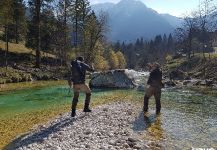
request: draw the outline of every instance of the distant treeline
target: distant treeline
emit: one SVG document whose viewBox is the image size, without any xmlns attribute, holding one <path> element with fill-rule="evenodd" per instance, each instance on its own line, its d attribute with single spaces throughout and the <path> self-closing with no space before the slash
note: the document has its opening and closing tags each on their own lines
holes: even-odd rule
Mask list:
<svg viewBox="0 0 217 150">
<path fill-rule="evenodd" d="M 217 39 L 217 13 L 216 2 L 213 0 L 204 0 L 200 2 L 200 6 L 198 10 L 188 15 L 184 18 L 184 22 L 182 26 L 176 29 L 174 33 L 167 35 L 157 35 L 153 40 L 147 41 L 142 38 L 137 39 L 134 43 L 129 43 L 119 42 L 110 44 L 105 36 L 108 31 L 109 33 L 108 21 L 108 17 L 106 13 L 101 12 L 97 17 L 91 8 L 88 0 L 0 0 L 0 38 L 7 43 L 5 47 L 5 66 L 9 65 L 8 62 L 7 56 L 9 48 L 8 45 L 9 42 L 19 43 L 20 42 L 25 43 L 26 47 L 31 48 L 36 51 L 35 62 L 35 67 L 40 67 L 41 63 L 41 51 L 53 54 L 56 56 L 60 63 L 59 65 L 64 65 L 78 55 L 82 55 L 85 59 L 86 63 L 94 63 L 96 68 L 100 70 L 123 68 L 127 67 L 132 68 L 138 68 L 143 67 L 148 61 L 158 61 L 162 64 L 168 55 L 173 55 L 178 52 L 187 54 L 189 59 L 196 52 L 203 52 L 205 57 L 205 52 L 212 52 L 213 41 Z"/>
</svg>

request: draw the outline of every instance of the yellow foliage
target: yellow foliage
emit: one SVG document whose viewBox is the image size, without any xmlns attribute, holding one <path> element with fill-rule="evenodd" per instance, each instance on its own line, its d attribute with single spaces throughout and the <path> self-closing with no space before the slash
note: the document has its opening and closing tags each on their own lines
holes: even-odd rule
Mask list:
<svg viewBox="0 0 217 150">
<path fill-rule="evenodd" d="M 166 58 L 167 63 L 168 62 L 172 60 L 172 56 L 171 55 L 167 55 Z"/>
<path fill-rule="evenodd" d="M 126 67 L 126 61 L 124 56 L 122 52 L 120 51 L 119 50 L 116 54 L 116 55 L 118 59 L 118 64 L 119 64 L 118 68 L 121 69 L 125 69 Z"/>
<path fill-rule="evenodd" d="M 104 71 L 109 69 L 108 63 L 104 57 L 100 55 L 96 55 L 95 57 L 94 64 L 95 69 L 100 71 Z"/>
<path fill-rule="evenodd" d="M 108 60 L 109 58 L 109 60 L 110 69 L 118 69 L 119 65 L 118 57 L 117 57 L 116 53 L 112 50 L 110 50 Z"/>
</svg>

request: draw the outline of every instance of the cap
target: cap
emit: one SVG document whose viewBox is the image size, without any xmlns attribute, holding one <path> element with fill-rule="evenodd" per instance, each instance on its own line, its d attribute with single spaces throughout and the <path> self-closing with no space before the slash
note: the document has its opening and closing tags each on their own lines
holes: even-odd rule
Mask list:
<svg viewBox="0 0 217 150">
<path fill-rule="evenodd" d="M 85 59 L 81 56 L 79 56 L 75 59 L 80 61 L 83 62 L 84 60 Z"/>
</svg>

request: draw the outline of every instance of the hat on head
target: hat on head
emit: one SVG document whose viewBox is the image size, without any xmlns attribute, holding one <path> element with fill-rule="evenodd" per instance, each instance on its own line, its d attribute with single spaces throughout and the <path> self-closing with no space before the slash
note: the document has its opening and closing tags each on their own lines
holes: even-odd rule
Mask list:
<svg viewBox="0 0 217 150">
<path fill-rule="evenodd" d="M 85 59 L 81 56 L 79 56 L 75 59 L 80 61 L 83 62 L 84 60 Z"/>
<path fill-rule="evenodd" d="M 158 68 L 160 68 L 160 64 L 156 62 L 154 62 L 153 65 L 154 66 Z"/>
</svg>

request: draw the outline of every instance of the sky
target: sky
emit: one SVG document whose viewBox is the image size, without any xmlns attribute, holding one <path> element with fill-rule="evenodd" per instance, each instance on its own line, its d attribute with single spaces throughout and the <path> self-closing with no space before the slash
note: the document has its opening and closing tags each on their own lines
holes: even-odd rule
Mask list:
<svg viewBox="0 0 217 150">
<path fill-rule="evenodd" d="M 149 7 L 155 10 L 160 13 L 167 13 L 178 17 L 182 17 L 186 14 L 190 13 L 192 11 L 196 10 L 198 8 L 199 2 L 201 0 L 140 0 L 144 3 Z M 108 2 L 117 3 L 121 0 L 89 0 L 91 4 L 94 4 Z"/>
</svg>

